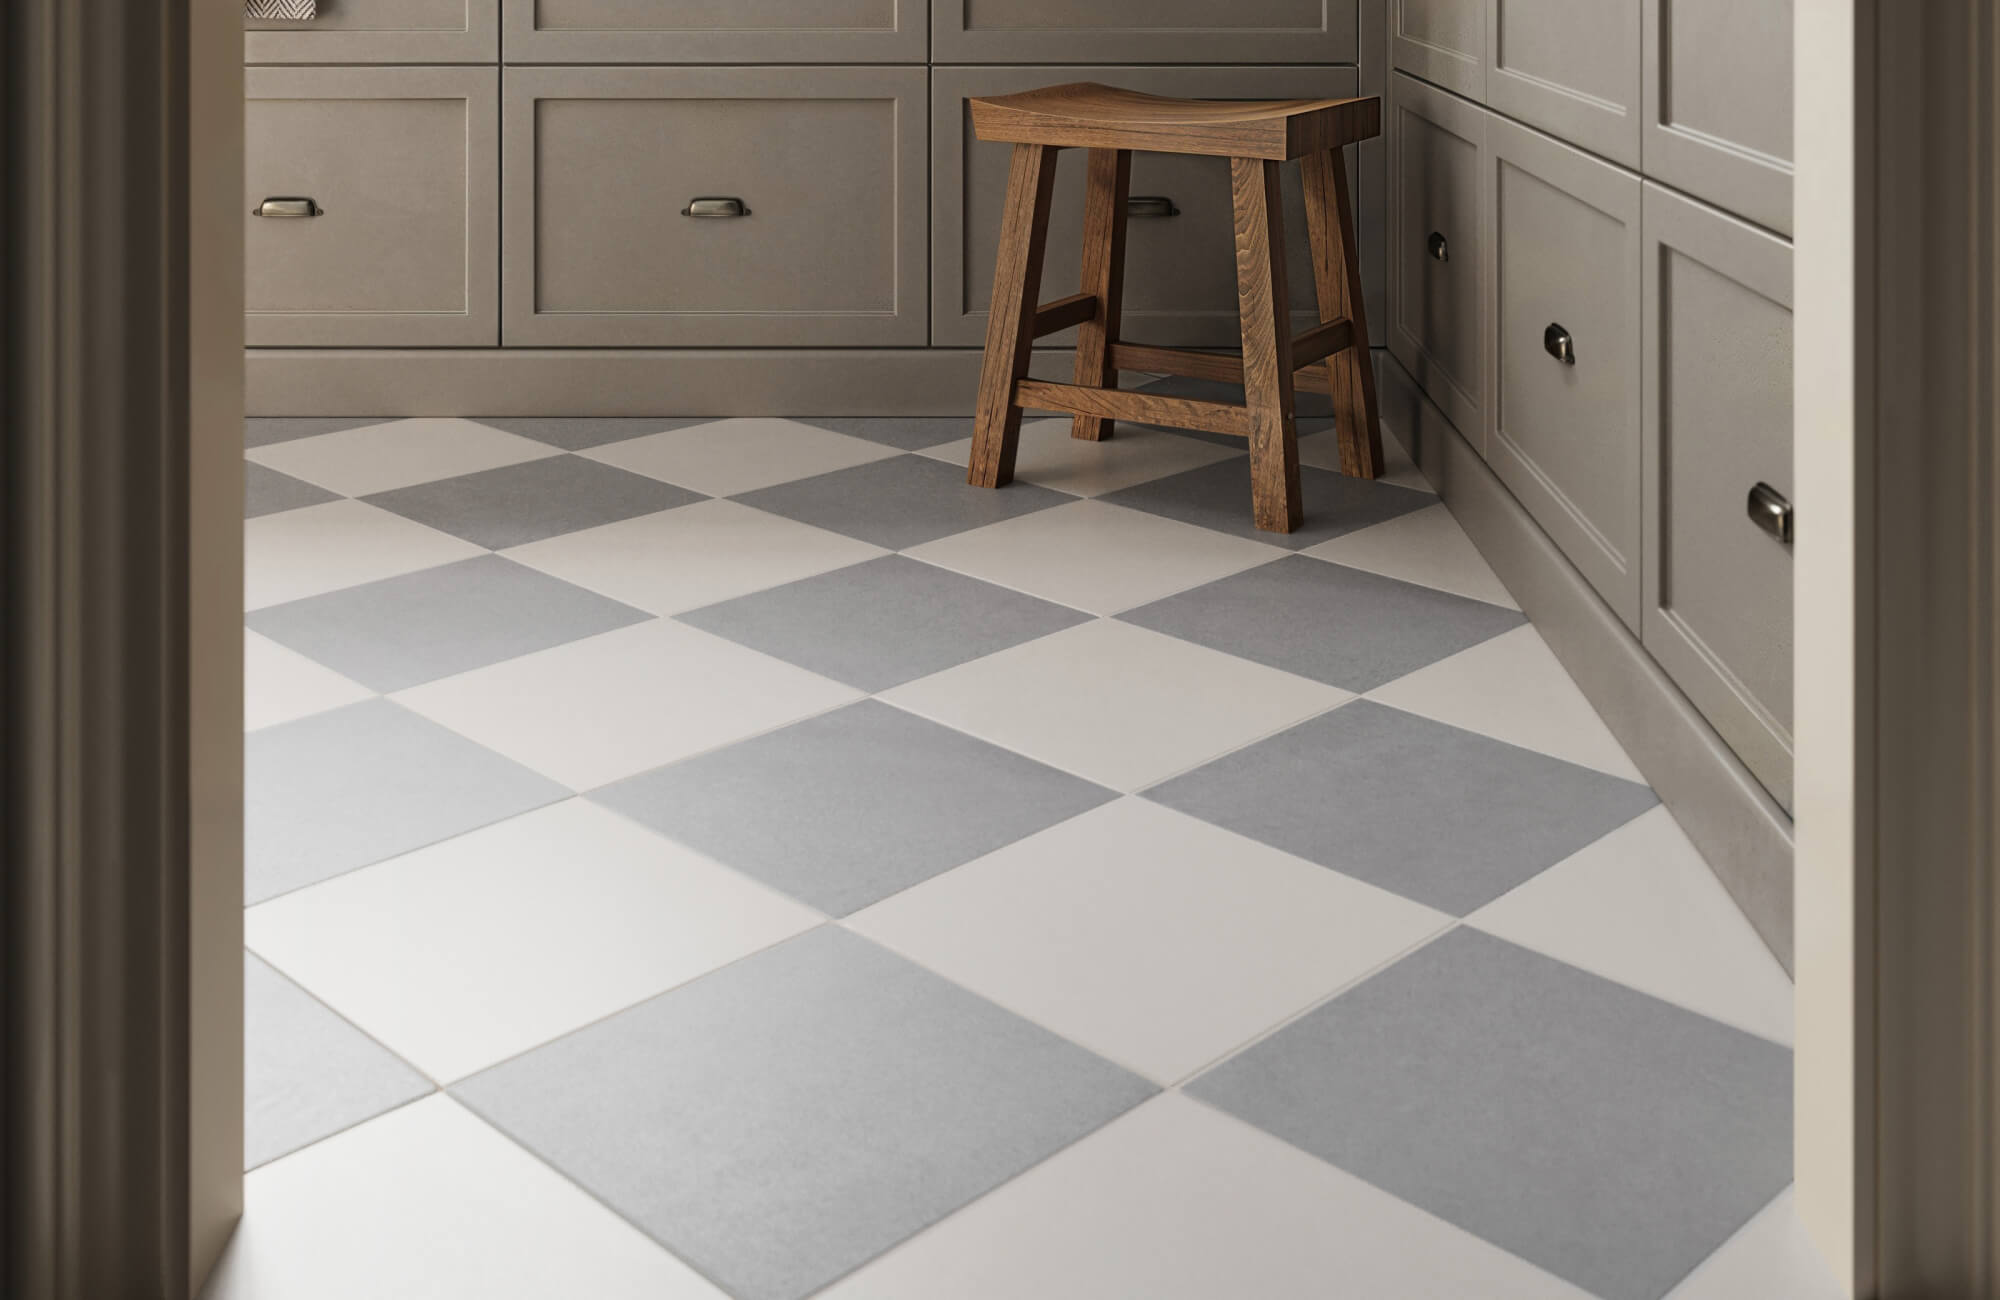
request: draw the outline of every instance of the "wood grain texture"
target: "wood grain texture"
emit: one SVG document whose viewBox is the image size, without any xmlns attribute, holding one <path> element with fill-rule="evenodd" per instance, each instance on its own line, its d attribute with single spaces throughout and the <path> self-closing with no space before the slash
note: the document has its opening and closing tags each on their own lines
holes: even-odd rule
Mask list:
<svg viewBox="0 0 2000 1300">
<path fill-rule="evenodd" d="M 1293 341 L 1294 386 L 1297 387 L 1297 373 L 1332 355 L 1349 348 L 1352 340 L 1352 324 L 1343 318 L 1324 323 L 1295 337 Z"/>
<path fill-rule="evenodd" d="M 1130 150 L 1093 149 L 1089 154 L 1081 286 L 1099 305 L 1094 317 L 1081 323 L 1078 335 L 1075 380 L 1078 385 L 1108 389 L 1117 387 L 1117 369 L 1111 364 L 1110 347 L 1119 337 L 1122 320 L 1122 300 L 1131 162 Z M 1099 442 L 1113 435 L 1114 421 L 1100 416 L 1077 413 L 1072 424 L 1073 438 Z"/>
<path fill-rule="evenodd" d="M 1040 306 L 1035 313 L 1033 336 L 1039 338 L 1091 321 L 1098 316 L 1098 297 L 1092 293 L 1078 293 Z"/>
<path fill-rule="evenodd" d="M 1279 164 L 1274 161 L 1239 156 L 1231 164 L 1246 407 L 1248 413 L 1254 522 L 1259 530 L 1289 533 L 1303 522 L 1294 412 L 1292 345 L 1284 261 L 1283 214 Z"/>
<path fill-rule="evenodd" d="M 1031 355 L 1054 178 L 1055 150 L 1042 144 L 1016 144 L 1011 165 L 980 384 L 977 396 L 974 435 L 967 480 L 974 486 L 999 487 L 1012 482 L 1022 409 L 1015 401 L 1015 385 L 1026 376 Z"/>
<path fill-rule="evenodd" d="M 1017 385 L 1015 401 L 1022 407 L 1206 431 L 1249 438 L 1252 418 L 1244 406 L 1124 390 L 1113 390 L 1026 379 Z"/>
<path fill-rule="evenodd" d="M 1000 97 L 970 100 L 975 131 L 981 140 L 1283 161 L 1305 157 L 1376 135 L 1380 133 L 1381 111 L 1379 97 L 1250 101 L 1174 99 L 1082 81 Z"/>
<path fill-rule="evenodd" d="M 1152 373 L 1207 380 L 1241 385 L 1243 372 L 1240 354 L 1198 351 L 1127 343 L 1114 343 L 1111 348 L 1111 362 L 1114 370 Z M 1294 370 L 1294 390 L 1321 393 L 1330 392 L 1324 366 Z"/>
<path fill-rule="evenodd" d="M 1350 346 L 1331 355 L 1325 369 L 1333 401 L 1343 473 L 1372 480 L 1382 474 L 1383 458 L 1377 397 L 1363 295 L 1359 291 L 1361 273 L 1352 202 L 1342 154 L 1335 148 L 1304 157 L 1302 170 L 1320 319 L 1325 323 L 1344 318 L 1352 324 Z"/>
</svg>

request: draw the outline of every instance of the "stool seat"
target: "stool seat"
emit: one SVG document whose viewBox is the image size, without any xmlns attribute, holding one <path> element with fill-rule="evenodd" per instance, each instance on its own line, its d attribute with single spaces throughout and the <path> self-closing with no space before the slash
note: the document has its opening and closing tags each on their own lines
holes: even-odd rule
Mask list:
<svg viewBox="0 0 2000 1300">
<path fill-rule="evenodd" d="M 1084 81 L 970 101 L 975 132 L 981 140 L 1255 159 L 1286 162 L 1325 152 L 1377 135 L 1380 130 L 1380 98 L 1220 101 L 1167 98 Z"/>
</svg>

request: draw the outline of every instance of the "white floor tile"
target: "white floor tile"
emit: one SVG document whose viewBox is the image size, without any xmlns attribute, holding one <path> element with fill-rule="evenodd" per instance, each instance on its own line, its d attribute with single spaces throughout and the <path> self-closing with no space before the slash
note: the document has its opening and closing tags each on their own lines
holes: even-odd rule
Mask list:
<svg viewBox="0 0 2000 1300">
<path fill-rule="evenodd" d="M 1443 914 L 1144 800 L 1129 797 L 1088 812 L 904 892 L 848 918 L 845 924 L 990 999 L 1162 1084 L 1171 1084 L 1347 984 L 1451 922 Z"/>
<path fill-rule="evenodd" d="M 348 496 L 360 496 L 558 455 L 552 446 L 464 419 L 448 418 L 405 419 L 254 448 L 247 453 L 249 460 Z"/>
<path fill-rule="evenodd" d="M 885 1255 L 824 1293 L 819 1300 L 1214 1300 L 1218 1297 L 1299 1300 L 1590 1300 L 1571 1285 L 1276 1139 L 1178 1094 L 1167 1094 L 1130 1113 Z"/>
<path fill-rule="evenodd" d="M 1533 626 L 1522 626 L 1369 692 L 1368 699 L 1636 782 L 1644 783 L 1644 778 Z"/>
<path fill-rule="evenodd" d="M 1787 1045 L 1793 1040 L 1793 984 L 1665 807 L 1657 807 L 1469 916 L 1468 924 L 1641 991 Z"/>
<path fill-rule="evenodd" d="M 1118 425 L 1111 439 L 1099 442 L 1073 439 L 1069 418 L 1024 421 L 1017 455 L 1016 479 L 1089 498 L 1240 455 L 1241 450 L 1163 431 L 1126 424 Z M 966 439 L 923 450 L 925 456 L 961 465 L 968 463 L 971 441 Z"/>
<path fill-rule="evenodd" d="M 361 502 L 343 500 L 256 518 L 245 523 L 245 608 L 253 610 L 485 554 L 483 548 Z"/>
<path fill-rule="evenodd" d="M 1847 1292 L 1837 1284 L 1798 1219 L 1794 1190 L 1787 1189 L 1668 1295 L 1667 1300 L 1845 1300 Z"/>
<path fill-rule="evenodd" d="M 318 713 L 372 697 L 372 691 L 298 653 L 246 629 L 244 666 L 245 686 L 245 731 L 250 731 Z"/>
<path fill-rule="evenodd" d="M 400 703 L 579 792 L 816 714 L 860 697 L 857 691 L 723 639 L 668 620 L 653 620 L 410 689 L 393 697 Z"/>
<path fill-rule="evenodd" d="M 887 554 L 883 548 L 725 500 L 711 500 L 504 550 L 506 557 L 623 602 L 664 616 L 766 589 Z"/>
<path fill-rule="evenodd" d="M 726 1300 L 721 1292 L 578 1187 L 446 1097 L 434 1095 L 263 1167 L 247 1176 L 245 1213 L 204 1296 L 206 1300 L 355 1300 L 360 1297 L 436 1300 L 542 1300 L 559 1295 L 598 1300 Z"/>
<path fill-rule="evenodd" d="M 1378 481 L 1393 485 L 1423 491 L 1433 490 L 1393 431 L 1385 426 L 1381 432 L 1384 457 L 1383 472 Z M 1299 463 L 1339 472 L 1341 468 L 1338 437 L 1335 430 L 1330 429 L 1299 438 Z"/>
<path fill-rule="evenodd" d="M 905 552 L 913 558 L 1097 614 L 1113 614 L 1284 556 L 1282 549 L 1098 501 L 1079 501 L 927 543 Z"/>
<path fill-rule="evenodd" d="M 729 496 L 898 455 L 896 448 L 783 419 L 762 417 L 725 419 L 597 447 L 582 454 L 599 461 L 713 496 Z"/>
<path fill-rule="evenodd" d="M 594 804 L 572 799 L 252 907 L 245 917 L 249 948 L 440 1082 L 453 1081 L 809 928 L 822 918 L 809 909 Z"/>
<path fill-rule="evenodd" d="M 883 694 L 886 701 L 1113 788 L 1130 793 L 1351 699 L 1347 692 L 1125 623 L 1098 619 L 913 682 Z"/>
<path fill-rule="evenodd" d="M 1307 555 L 1513 609 L 1519 607 L 1464 533 L 1447 507 L 1440 504 L 1308 548 Z"/>
</svg>

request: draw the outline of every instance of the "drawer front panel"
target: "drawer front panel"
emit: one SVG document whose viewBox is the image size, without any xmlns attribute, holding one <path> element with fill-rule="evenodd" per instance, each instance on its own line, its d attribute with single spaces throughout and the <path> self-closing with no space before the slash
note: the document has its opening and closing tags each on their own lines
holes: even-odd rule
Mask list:
<svg viewBox="0 0 2000 1300">
<path fill-rule="evenodd" d="M 1645 516 L 1647 543 L 1643 640 L 1651 652 L 1782 805 L 1790 808 L 1792 788 L 1792 560 L 1790 547 L 1753 523 L 1746 508 L 1752 487 L 1764 482 L 1789 501 L 1792 490 L 1792 249 L 1780 239 L 1648 183 L 1644 193 Z"/>
<path fill-rule="evenodd" d="M 489 63 L 497 60 L 499 48 L 499 0 L 319 0 L 315 19 L 304 22 L 245 18 L 245 59 L 250 64 L 317 63 Z"/>
<path fill-rule="evenodd" d="M 1636 169 L 1640 162 L 1640 0 L 1487 0 L 1487 104 L 1591 151 Z"/>
<path fill-rule="evenodd" d="M 263 346 L 491 346 L 497 342 L 498 174 L 496 68 L 363 68 L 252 68 L 246 74 L 246 207 L 254 212 L 273 196 L 309 198 L 323 216 L 250 218 L 246 224 L 247 342 Z"/>
<path fill-rule="evenodd" d="M 1396 68 L 1475 100 L 1484 100 L 1486 93 L 1485 34 L 1486 0 L 1389 0 L 1393 63 Z"/>
<path fill-rule="evenodd" d="M 795 63 L 925 63 L 929 49 L 926 0 L 672 0 L 505 0 L 505 51 L 509 63 L 675 64 L 776 62 Z"/>
<path fill-rule="evenodd" d="M 1094 80 L 1156 94 L 1220 99 L 1354 95 L 1359 77 L 1355 69 L 1039 67 L 1033 68 L 938 68 L 933 75 L 933 343 L 942 346 L 983 346 L 1012 145 L 976 141 L 965 102 L 970 97 L 1005 94 L 1067 80 Z M 1123 332 L 1129 341 L 1175 346 L 1237 347 L 1240 341 L 1230 177 L 1227 159 L 1134 153 L 1131 195 L 1170 200 L 1178 216 L 1132 218 L 1128 225 Z M 1079 290 L 1086 150 L 1066 148 L 1059 154 L 1041 294 L 1047 302 Z M 1314 283 L 1298 167 L 1284 173 L 1287 275 L 1297 329 L 1316 324 Z M 1039 339 L 1040 346 L 1069 346 L 1074 330 Z M 1357 178 L 1355 149 L 1347 150 L 1351 183 Z"/>
<path fill-rule="evenodd" d="M 1208 0 L 933 0 L 933 60 L 942 63 L 1355 63 L 1358 55 L 1358 0 L 1238 0 L 1223 6 Z"/>
<path fill-rule="evenodd" d="M 1646 174 L 1785 234 L 1792 229 L 1792 53 L 1793 7 L 1791 0 L 1644 0 L 1643 45 L 1642 153 Z"/>
<path fill-rule="evenodd" d="M 1487 113 L 1398 73 L 1394 99 L 1394 146 L 1390 174 L 1393 231 L 1389 283 L 1393 302 L 1388 340 L 1391 350 L 1476 448 L 1484 443 L 1485 336 L 1484 303 L 1487 268 L 1481 188 Z"/>
<path fill-rule="evenodd" d="M 1486 125 L 1491 171 L 1490 233 L 1495 276 L 1495 390 L 1489 404 L 1487 456 L 1498 474 L 1602 596 L 1636 630 L 1639 625 L 1640 551 L 1639 179 L 1548 138 L 1495 117 Z"/>
<path fill-rule="evenodd" d="M 530 68 L 508 72 L 505 113 L 504 335 L 508 344 L 571 346 L 917 346 L 925 339 L 922 68 Z M 728 212 L 733 198 L 744 215 L 704 218 L 697 212 Z"/>
</svg>

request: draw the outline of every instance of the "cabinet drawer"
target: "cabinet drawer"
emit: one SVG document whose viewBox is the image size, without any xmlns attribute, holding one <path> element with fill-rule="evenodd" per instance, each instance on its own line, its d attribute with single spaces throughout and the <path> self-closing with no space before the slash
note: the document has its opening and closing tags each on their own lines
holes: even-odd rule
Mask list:
<svg viewBox="0 0 2000 1300">
<path fill-rule="evenodd" d="M 1389 0 L 1393 66 L 1475 100 L 1483 100 L 1486 93 L 1485 34 L 1486 0 Z"/>
<path fill-rule="evenodd" d="M 1481 190 L 1487 114 L 1483 110 L 1397 73 L 1392 91 L 1391 224 L 1389 349 L 1475 447 L 1484 442 L 1486 257 Z"/>
<path fill-rule="evenodd" d="M 1491 107 L 1634 169 L 1640 165 L 1640 0 L 1487 0 L 1487 46 L 1486 101 Z"/>
<path fill-rule="evenodd" d="M 924 63 L 928 49 L 926 0 L 660 0 L 505 0 L 505 52 L 510 63 Z"/>
<path fill-rule="evenodd" d="M 1358 0 L 1236 0 L 1224 6 L 1209 0 L 932 0 L 933 60 L 940 63 L 1355 63 L 1358 51 Z"/>
<path fill-rule="evenodd" d="M 246 222 L 247 341 L 254 346 L 491 346 L 497 342 L 497 68 L 368 67 L 364 68 L 252 68 L 246 72 L 246 206 L 254 212 L 270 197 L 305 197 L 324 214 L 310 218 L 254 217 Z"/>
<path fill-rule="evenodd" d="M 889 346 L 922 344 L 926 334 L 923 121 L 924 68 L 617 68 L 509 68 L 504 109 L 503 335 L 511 345 L 648 346 Z M 694 198 L 739 199 L 744 215 L 712 220 L 690 214 Z"/>
<path fill-rule="evenodd" d="M 1793 5 L 1791 0 L 1643 0 L 1642 155 L 1646 174 L 1789 235 L 1792 221 L 1792 57 Z"/>
<path fill-rule="evenodd" d="M 1359 76 L 1354 68 L 1224 68 L 1019 67 L 1013 68 L 937 68 L 933 75 L 933 343 L 942 346 L 983 346 L 1012 146 L 976 140 L 965 102 L 968 97 L 1006 94 L 1064 81 L 1097 81 L 1159 95 L 1225 99 L 1355 95 Z M 1227 159 L 1134 153 L 1131 186 L 1136 212 L 1141 198 L 1170 200 L 1178 215 L 1135 217 L 1129 221 L 1123 331 L 1129 340 L 1169 346 L 1237 347 L 1240 337 L 1230 176 Z M 1041 293 L 1044 302 L 1079 290 L 1087 150 L 1067 149 L 1059 153 Z M 1302 330 L 1317 322 L 1314 281 L 1298 168 L 1288 166 L 1284 179 L 1287 273 L 1296 326 Z M 1040 339 L 1043 347 L 1072 344 L 1074 330 Z M 1353 149 L 1348 150 L 1350 177 L 1356 173 Z"/>
<path fill-rule="evenodd" d="M 1501 118 L 1488 117 L 1490 229 L 1495 281 L 1494 389 L 1489 404 L 1487 455 L 1496 472 L 1613 609 L 1636 631 L 1640 604 L 1640 183 L 1638 178 Z"/>
<path fill-rule="evenodd" d="M 498 0 L 319 0 L 316 18 L 303 22 L 245 18 L 245 60 L 251 64 L 332 63 L 492 63 L 499 57 Z"/>
<path fill-rule="evenodd" d="M 1745 510 L 1752 487 L 1764 482 L 1789 501 L 1792 489 L 1792 283 L 1790 246 L 1775 237 L 1649 183 L 1643 188 L 1646 556 L 1643 640 L 1648 649 L 1777 799 L 1789 809 L 1792 796 L 1792 562 L 1790 546 L 1756 525 Z"/>
</svg>

